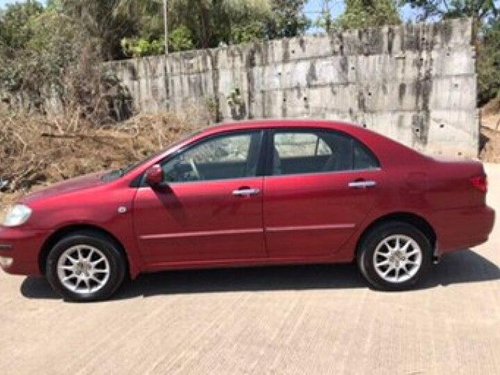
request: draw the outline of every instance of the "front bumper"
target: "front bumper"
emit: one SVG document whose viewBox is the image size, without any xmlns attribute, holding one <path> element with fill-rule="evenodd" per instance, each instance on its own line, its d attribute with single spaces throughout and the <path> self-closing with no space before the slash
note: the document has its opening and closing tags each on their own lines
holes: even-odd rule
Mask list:
<svg viewBox="0 0 500 375">
<path fill-rule="evenodd" d="M 44 243 L 49 234 L 47 231 L 36 230 L 24 228 L 6 228 L 0 226 L 0 267 L 6 272 L 11 274 L 30 275 L 40 275 L 39 258 L 39 254 Z"/>
</svg>

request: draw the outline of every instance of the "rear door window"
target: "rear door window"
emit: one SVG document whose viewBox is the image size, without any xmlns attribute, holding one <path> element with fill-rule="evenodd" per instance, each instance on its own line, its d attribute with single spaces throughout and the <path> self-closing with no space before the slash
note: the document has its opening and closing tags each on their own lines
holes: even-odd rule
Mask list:
<svg viewBox="0 0 500 375">
<path fill-rule="evenodd" d="M 343 133 L 324 130 L 279 130 L 274 133 L 273 138 L 272 175 L 306 174 L 357 170 L 378 168 L 379 164 L 374 154 L 358 141 L 352 137 Z"/>
</svg>

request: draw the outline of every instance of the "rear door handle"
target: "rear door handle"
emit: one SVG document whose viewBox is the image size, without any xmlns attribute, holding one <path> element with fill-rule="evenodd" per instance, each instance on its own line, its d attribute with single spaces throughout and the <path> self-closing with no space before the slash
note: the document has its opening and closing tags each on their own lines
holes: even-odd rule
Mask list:
<svg viewBox="0 0 500 375">
<path fill-rule="evenodd" d="M 371 180 L 369 181 L 354 181 L 349 183 L 348 186 L 349 188 L 362 189 L 371 188 L 376 186 L 376 182 Z"/>
<path fill-rule="evenodd" d="M 234 190 L 232 193 L 233 196 L 244 197 L 254 196 L 259 194 L 261 190 L 257 189 L 247 188 L 241 188 L 243 189 Z"/>
</svg>

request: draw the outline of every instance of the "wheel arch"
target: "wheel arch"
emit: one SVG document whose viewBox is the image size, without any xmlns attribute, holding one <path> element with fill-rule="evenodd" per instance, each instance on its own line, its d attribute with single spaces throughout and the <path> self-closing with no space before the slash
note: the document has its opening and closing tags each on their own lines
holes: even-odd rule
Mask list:
<svg viewBox="0 0 500 375">
<path fill-rule="evenodd" d="M 98 226 L 87 224 L 79 224 L 77 225 L 70 225 L 60 228 L 49 236 L 45 241 L 41 249 L 38 259 L 38 265 L 41 274 L 45 275 L 46 267 L 46 261 L 50 251 L 61 239 L 73 233 L 84 231 L 89 231 L 98 233 L 110 239 L 117 247 L 120 252 L 123 256 L 126 266 L 126 274 L 130 274 L 130 267 L 128 255 L 122 243 L 110 232 Z"/>
<path fill-rule="evenodd" d="M 363 231 L 356 244 L 355 253 L 357 258 L 360 245 L 366 236 L 372 229 L 381 224 L 390 221 L 396 221 L 406 223 L 411 225 L 415 227 L 421 231 L 429 240 L 431 245 L 434 252 L 436 247 L 437 241 L 437 236 L 435 230 L 427 220 L 421 216 L 414 213 L 406 212 L 396 212 L 394 213 L 387 214 L 378 218 L 369 224 Z"/>
</svg>

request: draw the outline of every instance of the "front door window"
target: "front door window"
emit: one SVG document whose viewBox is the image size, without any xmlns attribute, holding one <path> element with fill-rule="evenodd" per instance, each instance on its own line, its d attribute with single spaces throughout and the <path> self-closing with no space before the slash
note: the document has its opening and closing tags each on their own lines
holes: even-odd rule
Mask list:
<svg viewBox="0 0 500 375">
<path fill-rule="evenodd" d="M 198 181 L 237 179 L 256 176 L 258 161 L 258 151 L 260 146 L 261 132 L 252 132 L 221 136 L 202 142 L 163 163 L 162 167 L 164 171 L 166 182 L 170 183 Z"/>
</svg>

